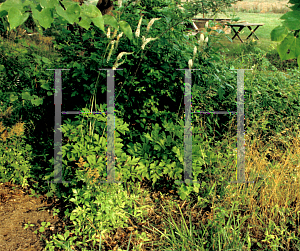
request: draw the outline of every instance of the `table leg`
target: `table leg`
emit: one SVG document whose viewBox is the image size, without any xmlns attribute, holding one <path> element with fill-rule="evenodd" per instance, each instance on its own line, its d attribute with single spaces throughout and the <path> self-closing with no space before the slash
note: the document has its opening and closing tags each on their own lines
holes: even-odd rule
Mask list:
<svg viewBox="0 0 300 251">
<path fill-rule="evenodd" d="M 236 33 L 235 29 L 232 27 L 231 27 L 235 33 L 235 34 L 232 39 L 232 40 L 237 36 L 243 44 L 243 40 L 239 37 L 239 33 L 241 32 L 244 27 L 242 25 Z"/>
<path fill-rule="evenodd" d="M 251 33 L 247 38 L 247 39 L 250 38 L 252 34 L 255 36 L 257 40 L 259 40 L 255 33 L 255 32 L 259 26 L 257 26 L 253 31 L 249 25 L 248 27 L 251 32 Z"/>
</svg>

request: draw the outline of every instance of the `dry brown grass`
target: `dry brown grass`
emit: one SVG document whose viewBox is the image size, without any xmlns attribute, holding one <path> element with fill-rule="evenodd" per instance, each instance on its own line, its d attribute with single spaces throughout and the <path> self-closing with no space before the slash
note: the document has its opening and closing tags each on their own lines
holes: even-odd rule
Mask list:
<svg viewBox="0 0 300 251">
<path fill-rule="evenodd" d="M 291 6 L 291 4 L 288 4 L 288 1 L 240 1 L 242 2 L 238 2 L 232 6 L 234 10 L 234 11 L 241 12 L 251 12 L 256 11 L 262 13 L 270 13 L 268 12 L 277 13 L 284 13 L 290 10 L 286 5 Z"/>
<path fill-rule="evenodd" d="M 249 0 L 245 1 L 240 1 L 233 5 L 231 9 L 238 12 L 247 12 L 268 13 L 285 13 L 290 10 L 286 5 L 290 6 L 293 4 L 288 4 L 289 0 L 278 1 L 274 0 L 263 1 L 263 0 L 258 1 L 256 0 Z M 186 0 L 182 0 L 182 3 L 186 2 Z M 187 1 L 190 2 L 192 1 Z"/>
</svg>

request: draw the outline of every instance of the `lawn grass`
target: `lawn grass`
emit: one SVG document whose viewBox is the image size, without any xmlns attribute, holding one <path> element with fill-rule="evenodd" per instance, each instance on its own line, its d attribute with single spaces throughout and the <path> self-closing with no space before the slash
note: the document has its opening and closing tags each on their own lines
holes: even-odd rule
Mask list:
<svg viewBox="0 0 300 251">
<path fill-rule="evenodd" d="M 214 16 L 217 18 L 228 18 L 239 17 L 240 19 L 250 23 L 264 23 L 264 25 L 258 28 L 255 32 L 256 35 L 259 39 L 257 45 L 257 47 L 263 50 L 268 51 L 272 50 L 277 47 L 278 42 L 272 41 L 270 36 L 271 32 L 275 27 L 280 26 L 283 20 L 279 19 L 283 14 L 265 13 L 246 13 L 238 12 L 234 13 L 229 11 L 226 16 L 225 14 Z M 227 38 L 225 34 L 220 34 L 221 41 L 220 39 L 221 46 L 232 51 L 234 51 L 233 45 L 241 46 L 242 44 L 240 40 L 236 37 L 232 42 Z M 245 42 L 247 41 L 246 39 L 250 33 L 250 31 L 248 28 L 244 28 L 240 34 L 241 39 Z M 234 35 L 233 30 L 228 36 L 231 39 Z M 248 40 L 252 40 L 254 38 L 253 34 Z M 255 25 L 250 28 L 255 29 Z M 239 28 L 234 28 L 237 30 Z"/>
</svg>

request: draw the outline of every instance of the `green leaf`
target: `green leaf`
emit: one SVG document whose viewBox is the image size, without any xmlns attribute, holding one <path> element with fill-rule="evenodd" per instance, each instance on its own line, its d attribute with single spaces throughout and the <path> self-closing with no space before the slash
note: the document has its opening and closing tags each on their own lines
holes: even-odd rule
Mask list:
<svg viewBox="0 0 300 251">
<path fill-rule="evenodd" d="M 98 134 L 94 134 L 93 137 L 95 138 L 96 142 L 99 142 L 99 135 Z"/>
<path fill-rule="evenodd" d="M 277 48 L 277 50 L 281 59 L 281 60 L 285 60 L 292 59 L 299 56 L 300 54 L 300 38 L 296 38 L 292 33 L 289 33 Z"/>
<path fill-rule="evenodd" d="M 288 33 L 288 29 L 284 26 L 278 26 L 272 30 L 271 33 L 271 41 L 281 41 L 286 37 Z"/>
<path fill-rule="evenodd" d="M 64 234 L 65 239 L 67 239 L 68 238 L 70 233 L 68 229 Z"/>
<path fill-rule="evenodd" d="M 91 19 L 86 17 L 82 17 L 81 21 L 78 23 L 79 25 L 87 30 L 90 28 L 91 20 Z"/>
<path fill-rule="evenodd" d="M 107 24 L 118 30 L 119 29 L 117 21 L 113 16 L 108 15 L 104 15 L 103 17 L 104 21 L 104 24 Z"/>
<path fill-rule="evenodd" d="M 22 99 L 25 100 L 31 100 L 32 98 L 29 92 L 22 92 Z"/>
<path fill-rule="evenodd" d="M 82 8 L 82 14 L 87 17 L 91 19 L 99 17 L 99 16 L 102 17 L 102 13 L 100 11 L 96 6 L 92 5 L 86 5 L 86 4 L 81 6 Z"/>
<path fill-rule="evenodd" d="M 121 29 L 127 37 L 131 40 L 133 40 L 133 35 L 132 30 L 129 24 L 125 21 L 120 21 L 119 24 Z"/>
<path fill-rule="evenodd" d="M 41 85 L 41 89 L 42 88 L 46 90 L 50 90 L 49 84 L 46 82 L 45 82 Z"/>
<path fill-rule="evenodd" d="M 42 8 L 54 8 L 55 6 L 55 1 L 49 0 L 40 0 L 40 4 Z"/>
<path fill-rule="evenodd" d="M 79 18 L 81 10 L 80 6 L 78 4 L 77 2 L 77 4 L 73 4 L 68 7 L 67 6 L 66 12 L 67 16 L 67 20 L 72 24 Z"/>
<path fill-rule="evenodd" d="M 61 240 L 65 240 L 63 236 L 61 234 L 57 234 L 57 237 Z"/>
<path fill-rule="evenodd" d="M 282 23 L 290 30 L 299 30 L 300 28 L 300 11 L 298 10 L 293 10 L 295 11 L 290 11 L 283 15 L 280 19 L 284 19 L 286 20 Z"/>
<path fill-rule="evenodd" d="M 51 23 L 52 23 L 54 19 L 53 18 L 52 12 L 50 8 L 44 8 L 40 13 L 37 9 L 33 9 L 32 12 L 32 17 L 38 21 L 40 25 L 46 29 L 51 27 Z"/>
<path fill-rule="evenodd" d="M 218 93 L 220 101 L 221 100 L 225 99 L 224 98 L 223 94 L 225 94 L 225 92 L 221 86 L 218 88 Z"/>
<path fill-rule="evenodd" d="M 73 24 L 79 18 L 80 14 L 80 7 L 77 2 L 76 4 L 69 5 L 65 11 L 61 6 L 56 6 L 56 10 L 58 15 L 59 15 L 65 19 L 71 24 Z"/>
<path fill-rule="evenodd" d="M 25 22 L 28 18 L 29 17 L 29 13 L 26 13 L 22 14 L 22 12 L 18 9 L 15 7 L 13 7 L 9 9 L 8 14 L 8 20 L 10 24 L 10 29 L 13 29 L 19 26 Z"/>
<path fill-rule="evenodd" d="M 96 26 L 104 32 L 105 32 L 104 25 L 104 20 L 102 15 L 100 15 L 94 18 L 91 18 L 91 20 L 94 24 Z"/>
<path fill-rule="evenodd" d="M 88 163 L 91 165 L 89 166 L 94 165 L 96 164 L 96 155 L 89 155 L 90 156 L 87 156 Z"/>
<path fill-rule="evenodd" d="M 11 93 L 10 96 L 10 102 L 13 102 L 18 99 L 18 96 L 15 96 L 14 93 Z"/>
<path fill-rule="evenodd" d="M 31 96 L 35 99 L 31 99 L 31 103 L 36 106 L 38 106 L 42 104 L 43 104 L 43 98 L 40 98 L 35 95 Z"/>
</svg>

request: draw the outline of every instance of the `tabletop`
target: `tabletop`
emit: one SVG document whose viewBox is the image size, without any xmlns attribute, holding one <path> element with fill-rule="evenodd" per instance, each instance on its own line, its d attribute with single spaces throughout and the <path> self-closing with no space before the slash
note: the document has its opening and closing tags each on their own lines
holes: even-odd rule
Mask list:
<svg viewBox="0 0 300 251">
<path fill-rule="evenodd" d="M 240 27 L 245 26 L 243 27 L 250 26 L 262 26 L 265 24 L 263 23 L 239 23 L 237 24 L 230 24 L 230 26 L 235 26 Z"/>
</svg>

